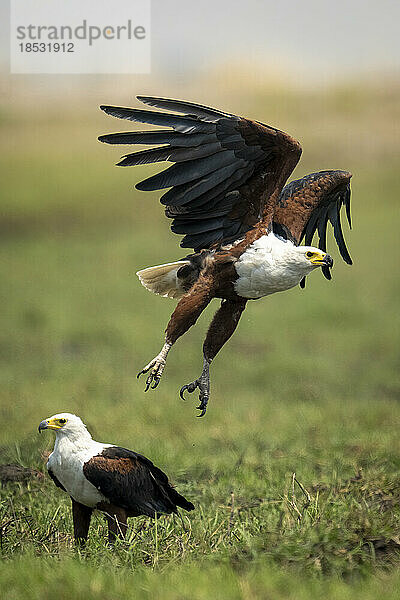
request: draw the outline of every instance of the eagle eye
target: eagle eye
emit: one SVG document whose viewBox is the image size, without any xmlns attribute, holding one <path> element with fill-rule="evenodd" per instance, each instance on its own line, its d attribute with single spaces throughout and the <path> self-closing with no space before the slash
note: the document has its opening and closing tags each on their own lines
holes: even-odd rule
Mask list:
<svg viewBox="0 0 400 600">
<path fill-rule="evenodd" d="M 64 418 L 60 418 L 62 419 L 59 419 L 59 424 L 63 425 L 68 421 Z"/>
<path fill-rule="evenodd" d="M 314 252 L 308 251 L 306 253 L 306 257 L 310 258 L 314 256 Z"/>
</svg>

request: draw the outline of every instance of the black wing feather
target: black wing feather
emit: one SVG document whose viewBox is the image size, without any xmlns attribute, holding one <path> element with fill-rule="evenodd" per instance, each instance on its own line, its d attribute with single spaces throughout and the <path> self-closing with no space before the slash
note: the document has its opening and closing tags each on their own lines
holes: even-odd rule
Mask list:
<svg viewBox="0 0 400 600">
<path fill-rule="evenodd" d="M 122 132 L 110 134 L 106 134 L 98 137 L 99 141 L 106 143 L 127 145 L 136 144 L 146 144 L 148 145 L 159 144 L 163 145 L 168 144 L 175 147 L 193 147 L 214 141 L 218 141 L 216 135 L 208 134 L 192 134 L 189 136 L 186 134 L 172 131 L 168 129 L 161 129 L 154 131 Z"/>
<path fill-rule="evenodd" d="M 212 206 L 214 201 L 221 198 L 221 194 L 230 191 L 233 187 L 237 187 L 237 183 L 244 177 L 249 177 L 254 171 L 253 165 L 242 169 L 235 170 L 235 168 L 226 169 L 221 172 L 217 172 L 213 178 L 208 177 L 194 182 L 190 182 L 184 186 L 176 186 L 167 191 L 160 199 L 161 204 L 174 208 L 184 206 L 187 213 L 192 213 L 192 211 L 204 206 L 208 203 Z M 236 199 L 240 200 L 240 196 Z M 206 214 L 204 209 L 203 214 Z"/>
<path fill-rule="evenodd" d="M 218 119 L 224 116 L 233 116 L 233 115 L 200 104 L 184 101 L 171 99 L 142 96 L 137 96 L 138 100 L 148 105 L 153 107 L 175 111 L 187 114 L 192 114 L 201 117 L 211 117 L 215 119 Z"/>
<path fill-rule="evenodd" d="M 217 229 L 221 229 L 224 224 L 224 216 L 222 215 L 218 217 L 199 220 L 192 220 L 188 224 L 186 220 L 179 221 L 179 219 L 175 219 L 171 228 L 174 233 L 181 234 L 187 233 L 188 234 L 192 234 L 203 233 Z"/>
<path fill-rule="evenodd" d="M 161 198 L 161 203 L 167 206 L 166 215 L 173 219 L 172 230 L 186 235 L 180 245 L 198 250 L 249 230 L 262 218 L 264 205 L 268 203 L 276 188 L 280 189 L 298 161 L 301 151 L 299 144 L 288 135 L 273 128 L 198 104 L 170 99 L 138 96 L 139 100 L 155 108 L 176 111 L 181 114 L 108 106 L 100 107 L 108 114 L 119 118 L 172 128 L 173 131 L 163 129 L 153 132 L 130 132 L 104 135 L 99 138 L 103 142 L 121 144 L 158 144 L 158 148 L 127 154 L 119 162 L 119 166 L 131 166 L 167 160 L 175 164 L 163 171 L 135 185 L 137 189 L 147 191 L 170 188 Z"/>
<path fill-rule="evenodd" d="M 340 254 L 345 262 L 350 265 L 352 264 L 352 260 L 347 249 L 343 235 L 340 218 L 340 205 L 337 201 L 336 205 L 331 207 L 328 214 L 329 220 L 333 226 L 334 232 L 334 236 L 338 246 Z"/>
<path fill-rule="evenodd" d="M 228 173 L 233 172 L 244 165 L 242 160 L 237 161 L 231 151 L 222 151 L 204 158 L 187 161 L 183 164 L 175 164 L 161 172 L 135 185 L 137 189 L 147 191 L 161 189 L 200 180 L 210 174 L 215 173 L 219 174 L 214 181 L 218 181 Z"/>
</svg>

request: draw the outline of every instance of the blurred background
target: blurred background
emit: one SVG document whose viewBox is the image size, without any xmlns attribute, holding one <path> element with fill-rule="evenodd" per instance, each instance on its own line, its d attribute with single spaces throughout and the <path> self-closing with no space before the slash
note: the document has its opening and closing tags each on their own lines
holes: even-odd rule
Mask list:
<svg viewBox="0 0 400 600">
<path fill-rule="evenodd" d="M 135 519 L 131 542 L 112 551 L 105 547 L 103 519 L 96 516 L 87 555 L 82 559 L 72 551 L 70 503 L 48 479 L 0 487 L 1 552 L 5 558 L 25 556 L 25 561 L 2 561 L 6 598 L 30 598 L 38 587 L 37 598 L 69 598 L 68 589 L 75 598 L 123 598 L 149 588 L 149 597 L 176 598 L 179 585 L 188 589 L 178 597 L 221 598 L 288 597 L 289 582 L 295 599 L 313 597 L 305 590 L 324 574 L 346 575 L 347 582 L 393 560 L 397 567 L 393 579 L 350 597 L 376 598 L 376 587 L 398 593 L 400 427 L 399 326 L 399 174 L 400 142 L 399 3 L 388 0 L 316 1 L 152 0 L 152 72 L 146 75 L 9 75 L 9 15 L 6 1 L 0 3 L 0 297 L 0 464 L 10 462 L 42 470 L 55 436 L 36 434 L 39 421 L 63 410 L 80 414 L 96 438 L 140 451 L 162 467 L 197 509 L 184 523 L 163 520 L 158 529 Z M 149 294 L 134 275 L 138 269 L 182 258 L 178 236 L 171 233 L 157 194 L 134 191 L 134 184 L 164 166 L 127 168 L 113 166 L 129 148 L 108 146 L 96 141 L 99 134 L 134 129 L 136 125 L 108 117 L 98 109 L 100 104 L 138 106 L 137 93 L 192 100 L 267 123 L 293 135 L 303 146 L 303 156 L 291 178 L 326 169 L 351 170 L 353 231 L 343 228 L 354 265 L 350 267 L 339 258 L 330 228 L 327 248 L 336 261 L 330 283 L 317 271 L 307 278 L 306 290 L 295 289 L 249 304 L 236 333 L 212 364 L 212 397 L 206 418 L 195 419 L 197 398 L 181 401 L 178 389 L 201 374 L 203 337 L 218 303 L 214 302 L 171 351 L 160 387 L 147 393 L 135 374 L 159 351 L 165 326 L 176 302 Z M 303 521 L 294 510 L 294 473 L 311 495 L 311 505 L 297 489 Z M 148 565 L 152 584 L 136 579 L 142 564 Z M 303 595 L 293 574 L 292 566 L 303 576 Z M 278 584 L 268 570 L 273 562 L 279 570 Z M 157 564 L 167 581 L 172 572 L 168 597 Z M 124 584 L 127 596 L 113 592 Z M 315 597 L 329 594 L 322 578 L 323 589 Z M 265 577 L 257 595 L 257 577 Z M 180 568 L 189 561 L 190 573 Z"/>
<path fill-rule="evenodd" d="M 1 219 L 1 402 L 1 439 L 5 453 L 17 442 L 28 463 L 38 421 L 62 409 L 79 413 L 98 435 L 151 453 L 154 459 L 168 451 L 174 456 L 195 444 L 204 450 L 212 437 L 225 449 L 251 427 L 270 440 L 300 439 L 312 428 L 338 435 L 344 426 L 350 438 L 349 420 L 363 423 L 362 436 L 369 440 L 398 424 L 398 267 L 399 251 L 398 228 L 400 87 L 398 25 L 400 17 L 399 3 L 385 0 L 379 2 L 261 1 L 203 0 L 194 2 L 152 0 L 152 72 L 148 75 L 10 75 L 8 63 L 8 16 L 6 3 L 1 4 L 0 117 Z M 306 291 L 296 289 L 249 305 L 236 334 L 216 360 L 213 369 L 213 395 L 207 419 L 195 420 L 194 400 L 183 403 L 178 397 L 179 387 L 198 376 L 201 366 L 201 343 L 215 304 L 174 348 L 158 391 L 143 395 L 143 382 L 136 382 L 135 374 L 158 351 L 174 302 L 148 294 L 135 277 L 137 269 L 180 258 L 179 237 L 171 233 L 156 194 L 135 192 L 133 185 L 153 168 L 124 169 L 113 166 L 125 149 L 99 144 L 97 135 L 131 128 L 128 123 L 107 118 L 98 108 L 101 103 L 137 106 L 136 94 L 159 95 L 196 101 L 266 122 L 291 134 L 303 144 L 303 156 L 292 177 L 327 168 L 352 170 L 353 231 L 345 233 L 355 266 L 349 267 L 338 258 L 332 234 L 327 247 L 336 259 L 331 283 L 315 272 L 308 280 Z M 179 463 L 192 464 L 190 451 Z"/>
</svg>

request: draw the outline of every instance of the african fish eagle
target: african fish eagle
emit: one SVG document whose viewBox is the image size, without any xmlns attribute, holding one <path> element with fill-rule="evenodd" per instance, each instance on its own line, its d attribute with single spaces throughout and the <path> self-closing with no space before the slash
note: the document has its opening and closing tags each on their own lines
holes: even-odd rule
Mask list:
<svg viewBox="0 0 400 600">
<path fill-rule="evenodd" d="M 163 127 L 157 130 L 115 133 L 99 136 L 100 141 L 112 144 L 144 144 L 158 147 L 126 154 L 117 165 L 128 166 L 164 161 L 176 163 L 167 169 L 138 183 L 136 189 L 147 191 L 168 188 L 161 198 L 166 216 L 172 220 L 171 231 L 185 236 L 180 245 L 184 248 L 191 248 L 195 251 L 180 260 L 141 270 L 136 273 L 144 287 L 159 295 L 180 299 L 166 328 L 165 342 L 159 354 L 145 366 L 138 376 L 148 372 L 145 391 L 158 386 L 171 347 L 194 323 L 213 298 L 220 298 L 222 302 L 211 323 L 203 345 L 203 370 L 199 378 L 181 388 L 180 397 L 199 389 L 199 417 L 205 415 L 210 393 L 209 365 L 234 331 L 248 300 L 256 299 L 300 285 L 304 287 L 306 276 L 319 266 L 328 280 L 333 261 L 326 251 L 326 231 L 329 220 L 342 257 L 348 265 L 352 262 L 344 240 L 340 219 L 340 209 L 344 204 L 350 228 L 350 173 L 342 170 L 326 170 L 310 174 L 286 184 L 301 155 L 301 145 L 287 134 L 273 127 L 198 104 L 171 99 L 137 96 L 138 100 L 150 106 L 170 112 L 111 106 L 100 106 L 110 116 Z M 317 230 L 319 237 L 319 248 L 310 245 Z M 304 237 L 306 246 L 299 246 Z"/>
<path fill-rule="evenodd" d="M 148 459 L 142 455 L 122 447 L 94 441 L 80 417 L 69 413 L 60 413 L 42 421 L 39 426 L 39 431 L 50 429 L 56 432 L 55 447 L 48 459 L 47 470 L 55 484 L 71 496 L 75 541 L 86 542 L 92 513 L 95 508 L 105 512 L 108 523 L 109 541 L 113 542 L 117 534 L 124 536 L 127 528 L 127 517 L 146 515 L 154 518 L 158 514 L 176 513 L 178 506 L 190 511 L 194 509 L 194 505 L 177 492 L 170 484 L 167 476 Z"/>
</svg>

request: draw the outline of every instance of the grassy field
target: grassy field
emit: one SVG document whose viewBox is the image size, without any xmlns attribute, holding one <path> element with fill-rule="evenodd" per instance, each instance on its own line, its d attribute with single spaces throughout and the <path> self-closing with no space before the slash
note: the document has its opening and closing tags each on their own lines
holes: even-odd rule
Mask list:
<svg viewBox="0 0 400 600">
<path fill-rule="evenodd" d="M 393 599 L 398 597 L 400 556 L 400 420 L 398 354 L 399 242 L 397 232 L 399 181 L 393 125 L 397 105 L 392 94 L 364 94 L 339 89 L 328 96 L 260 96 L 249 109 L 239 97 L 237 105 L 225 104 L 227 109 L 241 111 L 289 131 L 303 141 L 304 157 L 294 176 L 325 168 L 343 168 L 353 171 L 353 232 L 345 231 L 355 266 L 350 268 L 338 259 L 331 234 L 328 246 L 336 260 L 331 283 L 315 272 L 308 280 L 306 290 L 297 289 L 248 305 L 238 331 L 213 364 L 211 402 L 205 419 L 195 419 L 195 398 L 182 403 L 177 390 L 201 373 L 201 342 L 216 304 L 210 307 L 191 331 L 173 348 L 160 388 L 145 395 L 135 373 L 158 351 L 174 302 L 148 294 L 135 277 L 136 269 L 181 257 L 177 237 L 170 233 L 156 195 L 132 192 L 133 183 L 145 173 L 112 167 L 120 152 L 95 142 L 97 134 L 124 127 L 98 114 L 2 108 L 0 156 L 3 188 L 1 226 L 1 432 L 0 463 L 14 462 L 44 470 L 43 452 L 52 448 L 53 434 L 37 435 L 38 422 L 61 410 L 79 413 L 97 439 L 132 448 L 152 458 L 197 507 L 193 514 L 153 521 L 143 518 L 132 520 L 128 538 L 110 549 L 105 544 L 106 526 L 101 514 L 93 519 L 89 545 L 81 553 L 72 546 L 70 502 L 47 478 L 4 486 L 0 491 L 0 596 L 6 599 L 228 599 L 276 598 Z"/>
</svg>

